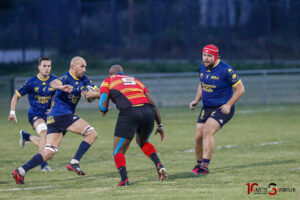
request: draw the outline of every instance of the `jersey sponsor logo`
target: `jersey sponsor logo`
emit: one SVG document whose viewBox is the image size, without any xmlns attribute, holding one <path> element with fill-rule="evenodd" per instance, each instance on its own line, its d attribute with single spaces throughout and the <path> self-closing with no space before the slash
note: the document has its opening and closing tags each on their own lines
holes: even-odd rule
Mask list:
<svg viewBox="0 0 300 200">
<path fill-rule="evenodd" d="M 213 89 L 216 88 L 216 85 L 212 85 L 206 84 L 202 82 L 201 83 L 202 89 L 207 92 L 213 92 Z"/>
<path fill-rule="evenodd" d="M 37 102 L 42 104 L 46 104 L 50 101 L 48 100 L 51 99 L 51 96 L 41 96 L 37 95 L 36 94 L 35 99 L 37 99 Z"/>
<path fill-rule="evenodd" d="M 34 87 L 34 91 L 37 92 L 39 91 L 39 87 Z"/>
<path fill-rule="evenodd" d="M 44 83 L 43 81 L 42 85 L 46 85 L 45 81 Z"/>
<path fill-rule="evenodd" d="M 76 104 L 79 102 L 80 96 L 79 97 L 72 94 L 69 94 L 68 97 L 71 103 Z"/>
<path fill-rule="evenodd" d="M 48 91 L 54 91 L 56 89 L 52 88 L 48 88 Z"/>
<path fill-rule="evenodd" d="M 218 80 L 219 80 L 219 77 L 215 76 L 211 76 L 211 79 Z"/>
</svg>

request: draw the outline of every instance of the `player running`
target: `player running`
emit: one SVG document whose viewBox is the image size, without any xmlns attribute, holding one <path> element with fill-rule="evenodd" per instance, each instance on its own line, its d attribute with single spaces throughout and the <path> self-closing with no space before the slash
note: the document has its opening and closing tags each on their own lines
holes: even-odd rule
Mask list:
<svg viewBox="0 0 300 200">
<path fill-rule="evenodd" d="M 123 74 L 123 68 L 119 65 L 115 65 L 110 68 L 109 73 L 110 76 L 103 81 L 100 90 L 100 109 L 105 115 L 108 111 L 108 100 L 111 99 L 116 105 L 120 112 L 118 118 L 115 129 L 114 138 L 114 149 L 113 154 L 116 166 L 121 177 L 121 180 L 117 186 L 125 186 L 129 185 L 129 180 L 127 175 L 126 166 L 125 154 L 136 132 L 136 141 L 142 150 L 154 163 L 161 181 L 162 181 L 168 178 L 166 171 L 157 154 L 154 146 L 148 141 L 153 129 L 155 119 L 158 125 L 155 134 L 159 133 L 161 136 L 161 141 L 164 142 L 166 138 L 163 129 L 163 127 L 159 111 L 143 83 L 138 80 L 137 79 Z"/>
<path fill-rule="evenodd" d="M 86 71 L 86 61 L 81 57 L 75 57 L 71 60 L 69 72 L 51 82 L 51 87 L 56 89 L 54 100 L 54 104 L 47 118 L 47 128 L 48 126 L 46 141 L 46 145 L 43 151 L 35 155 L 26 164 L 12 171 L 12 175 L 17 184 L 24 184 L 24 176 L 26 172 L 42 163 L 43 162 L 52 159 L 58 150 L 59 145 L 64 135 L 68 131 L 81 135 L 85 138 L 81 143 L 75 155 L 69 164 L 66 165 L 67 169 L 81 175 L 85 175 L 84 171 L 80 168 L 79 164 L 80 160 L 97 138 L 98 136 L 97 131 L 84 120 L 78 116 L 74 115 L 75 109 L 80 99 L 82 90 L 86 86 L 93 86 L 99 93 L 99 89 L 84 75 Z"/>
<path fill-rule="evenodd" d="M 38 65 L 39 73 L 35 76 L 29 79 L 20 89 L 16 90 L 14 95 L 11 101 L 11 107 L 9 116 L 8 120 L 11 121 L 17 122 L 16 112 L 15 111 L 19 98 L 20 98 L 28 93 L 28 99 L 30 106 L 28 113 L 28 121 L 36 131 L 40 137 L 37 137 L 25 132 L 24 130 L 19 131 L 21 137 L 19 143 L 20 147 L 24 149 L 25 141 L 30 141 L 34 144 L 39 147 L 39 150 L 41 153 L 45 146 L 47 130 L 46 122 L 47 114 L 49 113 L 53 97 L 55 93 L 55 89 L 51 88 L 50 86 L 50 82 L 57 78 L 51 74 L 51 59 L 44 57 L 39 59 Z M 41 164 L 41 171 L 52 171 L 50 167 L 46 161 Z"/>
<path fill-rule="evenodd" d="M 218 48 L 213 45 L 208 45 L 204 47 L 202 57 L 204 63 L 199 66 L 200 82 L 195 99 L 190 104 L 190 109 L 194 110 L 199 101 L 202 99 L 203 105 L 196 125 L 195 144 L 195 151 L 197 163 L 192 172 L 195 174 L 208 174 L 209 172 L 208 168 L 214 149 L 214 134 L 233 117 L 235 109 L 234 104 L 238 101 L 245 91 L 242 81 L 231 66 L 219 59 Z"/>
</svg>

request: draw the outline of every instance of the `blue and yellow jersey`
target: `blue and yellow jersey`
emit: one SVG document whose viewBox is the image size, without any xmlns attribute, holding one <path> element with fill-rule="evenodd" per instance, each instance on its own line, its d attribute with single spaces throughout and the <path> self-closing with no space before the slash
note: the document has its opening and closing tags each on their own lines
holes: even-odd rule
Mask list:
<svg viewBox="0 0 300 200">
<path fill-rule="evenodd" d="M 200 81 L 202 89 L 202 97 L 203 105 L 207 107 L 218 107 L 225 104 L 229 101 L 233 94 L 233 88 L 241 81 L 239 77 L 232 67 L 226 63 L 218 59 L 214 66 L 210 69 L 201 64 L 199 68 Z"/>
<path fill-rule="evenodd" d="M 46 116 L 46 112 L 51 106 L 51 102 L 53 97 L 55 93 L 54 89 L 50 87 L 50 82 L 56 79 L 54 75 L 50 74 L 49 78 L 43 79 L 38 75 L 31 78 L 19 89 L 15 91 L 18 96 L 21 97 L 27 94 L 28 94 L 28 99 L 30 106 L 30 108 L 28 112 L 28 119 L 30 119 L 34 117 L 35 116 L 40 116 L 44 117 Z"/>
<path fill-rule="evenodd" d="M 97 87 L 84 75 L 82 78 L 78 79 L 73 75 L 68 72 L 67 73 L 63 75 L 58 78 L 62 85 L 71 85 L 73 88 L 72 92 L 70 93 L 59 90 L 56 91 L 54 99 L 54 104 L 49 114 L 51 116 L 56 116 L 68 114 L 74 114 L 75 110 L 76 107 L 80 99 L 82 90 L 84 87 L 89 85 L 95 88 Z"/>
</svg>

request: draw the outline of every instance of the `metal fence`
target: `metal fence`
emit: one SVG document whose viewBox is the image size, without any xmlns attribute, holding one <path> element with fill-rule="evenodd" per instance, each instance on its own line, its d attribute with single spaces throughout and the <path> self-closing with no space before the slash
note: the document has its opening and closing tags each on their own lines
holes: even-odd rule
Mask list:
<svg viewBox="0 0 300 200">
<path fill-rule="evenodd" d="M 246 93 L 240 100 L 238 104 L 248 105 L 253 104 L 285 104 L 300 103 L 300 69 L 290 69 L 286 70 L 256 70 L 238 71 L 246 89 Z M 194 72 L 188 72 L 186 73 L 167 73 L 145 74 L 140 74 L 132 75 L 144 83 L 150 92 L 151 95 L 160 107 L 169 107 L 188 106 L 195 96 L 199 82 L 198 73 Z M 87 103 L 81 100 L 77 108 L 97 108 L 98 101 L 91 103 Z M 94 81 L 98 88 L 106 77 L 104 76 L 90 76 L 89 78 Z M 14 87 L 17 88 L 21 86 L 29 77 L 19 77 L 14 80 Z M 18 108 L 28 108 L 28 102 L 26 97 L 20 99 L 18 106 Z"/>
<path fill-rule="evenodd" d="M 12 61 L 8 58 L 26 61 L 46 54 L 71 55 L 84 52 L 101 58 L 144 59 L 188 59 L 192 61 L 201 57 L 201 49 L 205 44 L 213 43 L 219 46 L 223 57 L 230 59 L 262 59 L 267 60 L 271 63 L 276 59 L 299 59 L 300 32 L 299 23 L 300 0 L 163 0 L 126 0 L 95 0 L 91 1 L 79 0 L 24 0 L 16 2 L 12 8 L 0 10 L 0 49 L 0 61 L 7 62 Z"/>
</svg>

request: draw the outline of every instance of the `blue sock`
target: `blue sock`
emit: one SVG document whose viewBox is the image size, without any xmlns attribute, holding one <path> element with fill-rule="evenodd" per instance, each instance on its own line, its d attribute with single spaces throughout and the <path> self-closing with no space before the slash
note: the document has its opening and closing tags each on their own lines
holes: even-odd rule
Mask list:
<svg viewBox="0 0 300 200">
<path fill-rule="evenodd" d="M 48 166 L 48 162 L 46 161 L 47 162 L 43 162 L 41 165 L 41 169 L 42 169 L 46 166 Z"/>
<path fill-rule="evenodd" d="M 27 133 L 24 131 L 23 130 L 22 135 L 23 139 L 26 141 L 30 141 L 30 139 L 29 139 L 31 135 L 32 134 Z"/>
<path fill-rule="evenodd" d="M 73 159 L 75 159 L 79 161 L 80 161 L 81 157 L 85 154 L 90 147 L 91 145 L 88 143 L 84 141 L 82 141 Z"/>
<path fill-rule="evenodd" d="M 201 167 L 203 169 L 208 170 L 208 166 L 210 162 L 210 160 L 208 159 L 202 158 Z"/>
<path fill-rule="evenodd" d="M 26 172 L 31 169 L 43 163 L 44 161 L 42 156 L 39 152 L 38 154 L 34 155 L 27 163 L 22 166 L 22 167 L 25 171 Z"/>
</svg>

